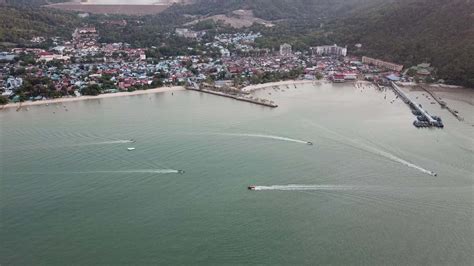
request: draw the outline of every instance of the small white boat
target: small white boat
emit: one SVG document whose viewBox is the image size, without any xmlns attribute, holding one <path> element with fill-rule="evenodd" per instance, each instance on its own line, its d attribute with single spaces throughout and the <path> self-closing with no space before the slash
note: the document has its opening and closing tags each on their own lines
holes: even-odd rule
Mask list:
<svg viewBox="0 0 474 266">
<path fill-rule="evenodd" d="M 136 148 L 131 147 L 131 148 L 126 149 L 129 151 L 132 151 L 136 149 Z"/>
</svg>

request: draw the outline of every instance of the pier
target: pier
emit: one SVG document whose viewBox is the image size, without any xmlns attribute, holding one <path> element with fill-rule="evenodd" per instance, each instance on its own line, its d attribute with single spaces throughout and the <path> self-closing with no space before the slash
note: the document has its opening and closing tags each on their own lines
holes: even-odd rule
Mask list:
<svg viewBox="0 0 474 266">
<path fill-rule="evenodd" d="M 417 115 L 417 120 L 415 120 L 413 124 L 417 127 L 440 127 L 440 128 L 444 127 L 443 123 L 439 117 L 431 116 L 427 111 L 423 109 L 421 105 L 415 102 L 409 98 L 407 94 L 400 89 L 400 87 L 393 82 L 391 82 L 392 87 L 395 93 L 412 109 L 414 114 Z"/>
<path fill-rule="evenodd" d="M 235 95 L 227 94 L 222 92 L 205 89 L 201 89 L 195 82 L 188 82 L 189 85 L 185 87 L 188 90 L 197 91 L 224 97 L 234 99 L 240 101 L 251 103 L 268 107 L 273 108 L 279 107 L 278 106 L 278 105 L 271 102 L 265 101 L 267 100 L 261 101 L 262 100 L 251 99 L 244 97 Z"/>
<path fill-rule="evenodd" d="M 435 95 L 436 94 L 423 86 L 420 86 L 421 88 L 422 89 L 430 95 L 441 107 L 442 108 L 448 110 L 454 117 L 460 121 L 464 121 L 464 119 L 459 115 L 457 111 L 449 107 L 445 101 L 443 101 Z"/>
</svg>

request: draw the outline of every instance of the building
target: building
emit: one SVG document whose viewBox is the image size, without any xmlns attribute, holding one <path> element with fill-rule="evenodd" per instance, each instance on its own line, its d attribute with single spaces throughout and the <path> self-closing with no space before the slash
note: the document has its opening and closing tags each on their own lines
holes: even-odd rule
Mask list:
<svg viewBox="0 0 474 266">
<path fill-rule="evenodd" d="M 344 73 L 344 79 L 347 80 L 357 80 L 357 75 L 358 74 L 354 73 L 346 72 L 348 73 Z"/>
<path fill-rule="evenodd" d="M 72 35 L 74 43 L 79 44 L 83 44 L 94 45 L 97 41 L 99 35 L 95 27 L 83 27 L 81 28 L 76 28 L 76 29 Z"/>
<path fill-rule="evenodd" d="M 283 56 L 291 56 L 292 54 L 292 46 L 289 44 L 285 43 L 285 44 L 280 45 L 280 55 Z"/>
<path fill-rule="evenodd" d="M 198 32 L 192 31 L 186 28 L 177 28 L 175 31 L 176 34 L 181 37 L 188 38 L 198 38 Z"/>
<path fill-rule="evenodd" d="M 57 54 L 55 54 L 47 52 L 42 52 L 37 55 L 39 56 L 38 61 L 43 61 L 48 62 L 54 60 L 64 61 L 68 61 L 70 58 L 70 56 L 65 56 Z"/>
<path fill-rule="evenodd" d="M 335 44 L 331 46 L 322 46 L 312 47 L 313 54 L 315 53 L 320 56 L 328 55 L 343 56 L 347 56 L 347 48 L 345 47 L 340 47 Z"/>
<path fill-rule="evenodd" d="M 6 89 L 9 90 L 15 90 L 22 86 L 23 84 L 23 79 L 19 77 L 8 77 L 6 81 Z"/>
<path fill-rule="evenodd" d="M 383 68 L 390 70 L 399 72 L 403 70 L 403 65 L 399 65 L 394 63 L 384 61 L 377 59 L 372 58 L 363 56 L 365 57 L 362 57 L 362 62 L 365 64 L 375 65 L 375 66 Z"/>
<path fill-rule="evenodd" d="M 15 54 L 12 54 L 4 52 L 0 52 L 0 61 L 13 61 L 16 56 Z"/>
<path fill-rule="evenodd" d="M 340 73 L 334 73 L 332 77 L 332 81 L 336 83 L 342 83 L 346 81 L 345 76 L 344 74 Z"/>
</svg>

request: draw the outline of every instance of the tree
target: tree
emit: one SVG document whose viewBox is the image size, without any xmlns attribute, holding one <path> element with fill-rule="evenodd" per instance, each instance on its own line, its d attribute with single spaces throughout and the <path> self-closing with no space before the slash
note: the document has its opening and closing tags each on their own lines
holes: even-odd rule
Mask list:
<svg viewBox="0 0 474 266">
<path fill-rule="evenodd" d="M 4 96 L 0 96 L 0 105 L 6 105 L 8 102 L 8 98 Z"/>
<path fill-rule="evenodd" d="M 101 92 L 101 88 L 96 84 L 92 84 L 82 89 L 81 93 L 84 95 L 88 95 L 95 96 L 99 95 Z"/>
</svg>

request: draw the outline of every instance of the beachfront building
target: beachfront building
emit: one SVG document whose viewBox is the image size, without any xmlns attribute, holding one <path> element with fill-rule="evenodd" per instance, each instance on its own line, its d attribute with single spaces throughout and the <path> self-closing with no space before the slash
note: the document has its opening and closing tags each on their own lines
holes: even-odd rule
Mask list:
<svg viewBox="0 0 474 266">
<path fill-rule="evenodd" d="M 291 56 L 292 54 L 292 46 L 289 44 L 285 43 L 285 44 L 280 45 L 280 55 L 283 56 Z"/>
<path fill-rule="evenodd" d="M 312 47 L 311 50 L 313 51 L 313 55 L 315 53 L 320 56 L 328 55 L 343 56 L 347 56 L 347 47 L 340 47 L 335 44 L 333 45 L 324 46 L 320 46 Z"/>
<path fill-rule="evenodd" d="M 383 68 L 390 70 L 399 72 L 403 70 L 403 65 L 399 65 L 394 63 L 384 61 L 377 59 L 372 58 L 364 56 L 363 58 L 362 56 L 362 62 L 365 64 L 375 65 L 375 66 Z"/>
</svg>

